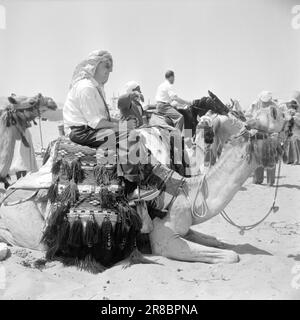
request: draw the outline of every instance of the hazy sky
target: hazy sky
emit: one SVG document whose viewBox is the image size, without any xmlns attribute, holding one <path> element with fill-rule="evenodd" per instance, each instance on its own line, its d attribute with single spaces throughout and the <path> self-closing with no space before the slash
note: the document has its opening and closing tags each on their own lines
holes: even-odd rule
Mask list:
<svg viewBox="0 0 300 320">
<path fill-rule="evenodd" d="M 176 87 L 179 94 L 188 99 L 197 98 L 207 94 L 209 88 L 227 102 L 230 97 L 239 98 L 244 107 L 254 100 L 259 92 L 264 89 L 273 91 L 275 96 L 286 98 L 292 90 L 300 89 L 300 29 L 293 29 L 291 23 L 293 17 L 292 8 L 299 0 L 182 0 L 168 1 L 133 0 L 66 1 L 28 1 L 0 0 L 0 5 L 4 6 L 6 13 L 6 29 L 0 29 L 0 95 L 8 95 L 12 92 L 28 95 L 40 92 L 54 97 L 57 101 L 64 102 L 73 70 L 76 64 L 93 49 L 106 49 L 112 53 L 114 60 L 114 69 L 106 88 L 107 96 L 119 93 L 126 81 L 135 80 L 140 82 L 146 98 L 153 102 L 157 86 L 163 81 L 164 72 L 170 68 L 176 71 Z"/>
</svg>

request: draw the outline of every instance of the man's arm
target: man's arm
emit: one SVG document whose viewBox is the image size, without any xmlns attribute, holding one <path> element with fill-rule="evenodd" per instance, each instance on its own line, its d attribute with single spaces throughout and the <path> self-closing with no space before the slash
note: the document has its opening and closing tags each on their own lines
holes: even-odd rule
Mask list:
<svg viewBox="0 0 300 320">
<path fill-rule="evenodd" d="M 188 101 L 181 98 L 174 92 L 172 87 L 170 87 L 168 91 L 169 97 L 173 100 L 171 101 L 175 101 L 179 103 L 179 104 L 186 105 L 190 105 L 193 103 L 190 101 Z"/>
</svg>

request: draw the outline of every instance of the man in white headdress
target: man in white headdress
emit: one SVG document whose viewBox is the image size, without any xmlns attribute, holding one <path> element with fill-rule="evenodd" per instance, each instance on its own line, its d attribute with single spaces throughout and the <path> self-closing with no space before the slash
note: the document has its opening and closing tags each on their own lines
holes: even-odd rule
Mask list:
<svg viewBox="0 0 300 320">
<path fill-rule="evenodd" d="M 264 108 L 267 108 L 271 106 L 275 106 L 277 109 L 277 105 L 274 101 L 272 97 L 272 93 L 269 91 L 263 91 L 259 94 L 258 98 L 251 106 L 248 114 L 245 115 L 248 117 L 254 117 L 254 119 L 256 114 L 260 109 Z M 253 183 L 258 184 L 262 184 L 264 179 L 264 168 L 260 167 L 255 170 L 253 177 Z M 267 184 L 271 186 L 275 183 L 275 173 L 276 167 L 268 169 L 267 170 Z"/>
<path fill-rule="evenodd" d="M 258 99 L 251 104 L 250 109 L 246 112 L 246 116 L 249 118 L 255 117 L 256 112 L 263 108 L 266 108 L 273 105 L 273 106 L 277 107 L 276 103 L 273 101 L 272 97 L 272 93 L 269 91 L 263 91 L 258 95 Z"/>
<path fill-rule="evenodd" d="M 69 92 L 63 110 L 64 125 L 72 130 L 69 135 L 71 141 L 78 144 L 96 148 L 103 146 L 111 154 L 116 151 L 116 143 L 127 139 L 129 131 L 137 126 L 136 119 L 128 119 L 126 122 L 125 130 L 118 130 L 120 129 L 118 120 L 111 118 L 109 110 L 105 98 L 104 86 L 107 82 L 113 66 L 113 60 L 111 54 L 106 51 L 95 50 L 89 54 L 87 58 L 77 65 L 73 74 Z M 134 186 L 140 182 L 140 173 L 138 165 L 127 162 L 118 167 L 129 185 Z M 157 190 L 141 190 L 138 194 L 137 189 L 131 196 L 131 200 L 139 197 L 151 199 L 153 194 L 156 195 Z M 128 139 L 128 146 L 130 142 Z"/>
</svg>

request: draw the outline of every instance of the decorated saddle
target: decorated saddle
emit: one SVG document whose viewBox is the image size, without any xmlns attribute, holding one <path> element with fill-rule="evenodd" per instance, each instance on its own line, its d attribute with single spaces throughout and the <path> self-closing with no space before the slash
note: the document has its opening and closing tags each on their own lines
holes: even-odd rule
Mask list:
<svg viewBox="0 0 300 320">
<path fill-rule="evenodd" d="M 107 267 L 129 256 L 132 260 L 146 261 L 139 252 L 139 248 L 144 252 L 151 253 L 148 235 L 141 234 L 142 224 L 141 218 L 134 207 L 130 206 L 125 195 L 125 187 L 123 177 L 119 177 L 117 171 L 117 164 L 109 165 L 101 165 L 101 159 L 97 159 L 97 154 L 95 149 L 73 143 L 67 137 L 61 137 L 55 144 L 52 172 L 52 183 L 48 192 L 48 198 L 51 203 L 51 208 L 43 235 L 42 242 L 47 246 L 46 258 L 50 260 L 57 259 L 68 265 L 75 265 L 92 272 L 99 272 L 103 270 L 103 266 Z M 145 168 L 144 173 L 145 179 L 144 184 L 150 186 L 154 185 L 161 190 L 160 200 L 162 198 L 167 185 L 170 199 L 166 204 L 159 207 L 153 202 L 149 205 L 150 215 L 152 219 L 156 217 L 164 218 L 168 204 L 176 197 L 179 187 L 183 182 L 183 178 L 178 174 L 165 166 L 158 165 L 154 167 L 150 165 Z"/>
<path fill-rule="evenodd" d="M 137 249 L 137 240 L 142 224 L 141 220 L 135 209 L 129 206 L 124 193 L 124 185 L 122 179 L 117 176 L 116 165 L 101 165 L 97 159 L 95 149 L 75 144 L 63 136 L 55 144 L 54 159 L 52 169 L 52 184 L 49 189 L 48 198 L 51 203 L 51 210 L 43 236 L 42 240 L 47 246 L 46 258 L 51 259 L 60 259 L 67 264 L 74 264 L 94 272 L 102 271 L 103 266 L 108 266 L 124 258 Z"/>
</svg>

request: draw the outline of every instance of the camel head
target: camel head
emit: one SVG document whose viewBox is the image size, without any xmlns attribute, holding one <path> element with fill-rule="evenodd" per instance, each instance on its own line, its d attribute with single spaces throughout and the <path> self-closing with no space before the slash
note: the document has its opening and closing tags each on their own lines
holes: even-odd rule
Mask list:
<svg viewBox="0 0 300 320">
<path fill-rule="evenodd" d="M 198 119 L 198 125 L 197 129 L 204 129 L 204 139 L 207 144 L 207 140 L 206 138 L 207 134 L 211 131 L 211 136 L 213 140 L 210 142 L 211 146 L 211 149 L 216 156 L 217 150 L 232 137 L 238 133 L 244 127 L 244 123 L 240 119 L 240 117 L 236 116 L 234 113 L 230 112 L 226 115 L 221 115 L 211 112 L 213 111 L 209 111 L 203 116 Z M 197 131 L 196 142 L 200 138 L 199 134 L 199 130 Z M 210 131 L 207 129 L 210 128 Z"/>
<path fill-rule="evenodd" d="M 39 93 L 36 96 L 32 97 L 18 96 L 14 94 L 8 97 L 8 101 L 10 102 L 11 106 L 11 110 L 17 114 L 22 115 L 20 116 L 28 122 L 34 121 L 34 119 L 40 116 L 45 112 L 49 110 L 54 111 L 57 109 L 57 105 L 52 98 L 46 97 Z"/>
<path fill-rule="evenodd" d="M 280 109 L 275 106 L 271 105 L 271 106 L 264 108 L 257 111 L 253 118 L 246 121 L 248 129 L 254 129 L 270 133 L 283 133 L 285 132 L 291 118 Z"/>
</svg>

